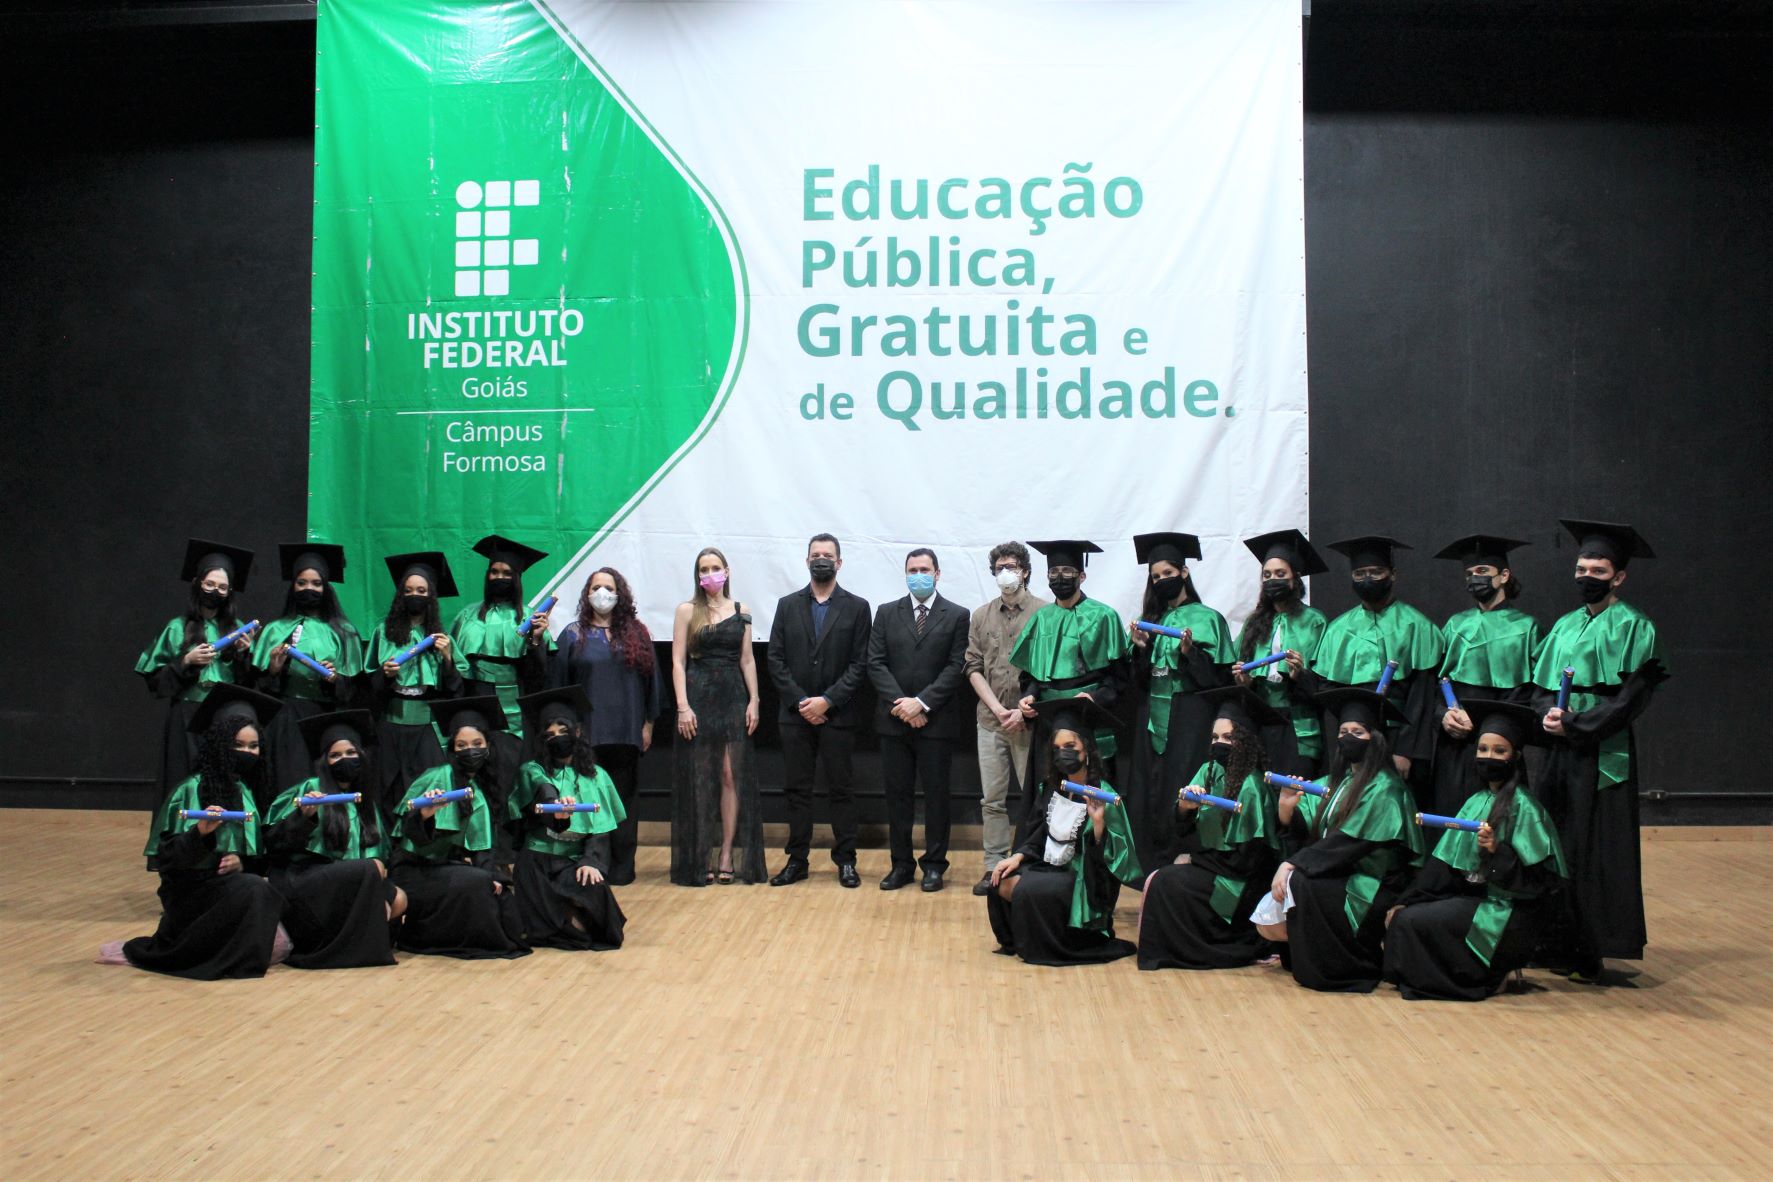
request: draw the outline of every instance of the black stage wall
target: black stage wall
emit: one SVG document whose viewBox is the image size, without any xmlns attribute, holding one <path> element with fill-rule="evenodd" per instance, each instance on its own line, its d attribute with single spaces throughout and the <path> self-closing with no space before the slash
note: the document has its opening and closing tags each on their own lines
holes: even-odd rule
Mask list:
<svg viewBox="0 0 1773 1182">
<path fill-rule="evenodd" d="M 1773 444 L 1773 121 L 1767 120 L 1773 18 L 1764 4 L 1317 2 L 1308 28 L 1306 133 L 1313 535 L 1387 531 L 1418 546 L 1401 564 L 1405 595 L 1437 619 L 1465 606 L 1460 571 L 1427 556 L 1447 539 L 1480 527 L 1525 537 L 1523 606 L 1547 621 L 1575 605 L 1559 514 L 1633 520 L 1662 555 L 1634 566 L 1628 594 L 1660 623 L 1675 674 L 1641 729 L 1649 821 L 1756 821 L 1769 815 L 1764 787 L 1736 774 L 1761 723 L 1744 680 L 1773 662 L 1773 498 L 1765 467 Z M 0 475 L 10 567 L 6 676 L 0 682 L 0 803 L 146 807 L 162 713 L 129 670 L 139 649 L 181 601 L 175 566 L 188 532 L 235 540 L 267 552 L 304 529 L 313 29 L 299 6 L 210 6 L 204 22 L 92 4 L 71 15 L 13 19 L 4 54 L 13 181 L 0 190 L 0 296 L 8 327 Z M 649 759 L 645 816 L 665 816 L 670 758 Z M 247 597 L 260 614 L 276 610 L 282 591 L 261 571 Z M 1333 613 L 1353 603 L 1340 579 L 1319 578 L 1318 605 Z M 780 767 L 766 733 L 762 778 L 776 820 Z M 864 760 L 865 818 L 880 819 L 878 776 Z M 978 791 L 968 752 L 955 791 Z"/>
</svg>

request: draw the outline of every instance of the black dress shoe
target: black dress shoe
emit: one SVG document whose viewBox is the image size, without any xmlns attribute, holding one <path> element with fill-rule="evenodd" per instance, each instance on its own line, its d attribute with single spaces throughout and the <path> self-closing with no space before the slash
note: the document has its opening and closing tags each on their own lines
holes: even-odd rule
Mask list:
<svg viewBox="0 0 1773 1182">
<path fill-rule="evenodd" d="M 891 891 L 900 889 L 911 884 L 915 878 L 914 871 L 909 867 L 894 866 L 880 881 L 879 886 L 882 891 Z"/>
<path fill-rule="evenodd" d="M 807 879 L 808 875 L 808 868 L 805 863 L 791 860 L 783 868 L 780 872 L 769 879 L 770 885 L 775 887 L 784 886 Z"/>
<path fill-rule="evenodd" d="M 972 894 L 979 897 L 988 896 L 992 891 L 991 877 L 990 873 L 986 873 L 972 889 Z"/>
<path fill-rule="evenodd" d="M 926 893 L 933 893 L 943 889 L 943 871 L 931 869 L 925 871 L 922 878 L 921 890 Z"/>
<path fill-rule="evenodd" d="M 841 863 L 837 868 L 840 885 L 851 889 L 859 887 L 861 879 L 854 863 Z"/>
</svg>

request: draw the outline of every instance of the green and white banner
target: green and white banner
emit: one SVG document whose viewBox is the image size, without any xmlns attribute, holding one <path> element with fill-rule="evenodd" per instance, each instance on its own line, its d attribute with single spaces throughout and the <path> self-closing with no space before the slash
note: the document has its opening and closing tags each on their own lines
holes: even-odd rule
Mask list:
<svg viewBox="0 0 1773 1182">
<path fill-rule="evenodd" d="M 1091 568 L 1090 593 L 1133 611 L 1142 577 L 1126 539 L 1159 528 L 1201 533 L 1205 598 L 1237 616 L 1254 596 L 1252 565 L 1238 537 L 1307 520 L 1300 6 L 1296 0 L 1046 1 L 731 0 L 709 3 L 321 0 L 319 7 L 309 533 L 347 546 L 360 572 L 342 591 L 360 623 L 381 615 L 391 590 L 375 569 L 382 553 L 443 548 L 470 598 L 480 586 L 471 541 L 496 531 L 551 552 L 525 587 L 559 594 L 555 625 L 570 621 L 588 573 L 607 564 L 625 572 L 655 633 L 693 588 L 692 558 L 704 544 L 722 547 L 762 637 L 776 596 L 804 583 L 805 539 L 826 530 L 843 539 L 844 584 L 877 601 L 901 596 L 904 551 L 931 544 L 942 558 L 944 592 L 968 605 L 992 596 L 984 552 L 1006 538 L 1089 536 L 1109 550 Z"/>
</svg>

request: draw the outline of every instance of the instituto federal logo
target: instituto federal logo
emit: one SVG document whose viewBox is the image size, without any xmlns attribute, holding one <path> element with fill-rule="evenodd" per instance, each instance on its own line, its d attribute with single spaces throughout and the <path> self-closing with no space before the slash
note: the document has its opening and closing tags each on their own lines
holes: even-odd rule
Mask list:
<svg viewBox="0 0 1773 1182">
<path fill-rule="evenodd" d="M 454 192 L 460 210 L 456 213 L 455 274 L 454 293 L 457 297 L 502 296 L 510 293 L 510 268 L 536 265 L 539 255 L 539 240 L 535 238 L 511 239 L 511 209 L 539 206 L 539 180 L 463 181 Z"/>
</svg>

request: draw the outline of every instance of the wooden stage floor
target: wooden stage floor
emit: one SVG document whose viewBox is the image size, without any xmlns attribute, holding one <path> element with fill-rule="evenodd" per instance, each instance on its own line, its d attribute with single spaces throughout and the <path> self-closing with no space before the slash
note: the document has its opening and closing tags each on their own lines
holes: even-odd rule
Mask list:
<svg viewBox="0 0 1773 1182">
<path fill-rule="evenodd" d="M 978 854 L 964 851 L 945 893 L 878 892 L 885 852 L 863 851 L 863 889 L 842 891 L 827 863 L 795 887 L 669 887 L 664 848 L 642 849 L 642 880 L 619 895 L 630 918 L 627 947 L 613 954 L 542 952 L 512 963 L 406 957 L 398 968 L 313 974 L 277 967 L 263 980 L 199 984 L 91 962 L 100 942 L 150 932 L 156 920 L 155 880 L 139 868 L 144 814 L 0 810 L 0 1170 L 8 1179 L 144 1178 L 924 1178 L 1701 1179 L 1768 1177 L 1773 1134 L 1773 953 L 1760 907 L 1771 893 L 1769 830 L 1648 831 L 1645 858 L 1652 947 L 1633 988 L 1588 989 L 1530 972 L 1533 991 L 1473 1005 L 1404 1002 L 1389 989 L 1369 996 L 1313 995 L 1278 970 L 1140 973 L 1132 964 L 1041 970 L 993 954 L 982 901 L 970 895 Z"/>
</svg>

